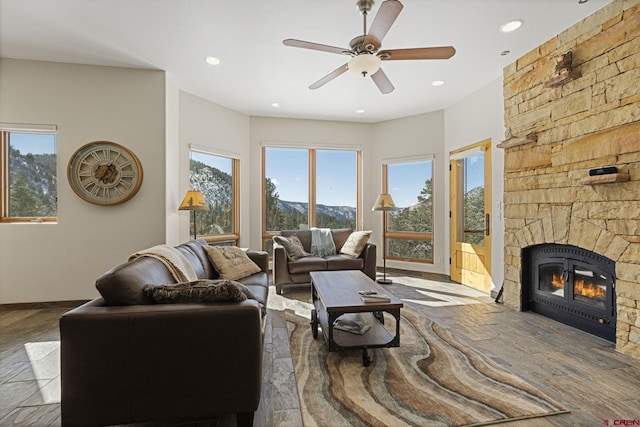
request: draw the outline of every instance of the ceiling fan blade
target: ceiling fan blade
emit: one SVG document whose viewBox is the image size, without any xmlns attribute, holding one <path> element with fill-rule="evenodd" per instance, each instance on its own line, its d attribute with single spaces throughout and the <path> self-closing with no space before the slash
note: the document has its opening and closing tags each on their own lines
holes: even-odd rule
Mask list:
<svg viewBox="0 0 640 427">
<path fill-rule="evenodd" d="M 386 94 L 391 93 L 395 89 L 393 85 L 387 76 L 381 68 L 375 73 L 370 76 L 374 82 L 381 92 L 381 93 Z"/>
<path fill-rule="evenodd" d="M 363 48 L 370 44 L 374 45 L 376 51 L 380 46 L 382 41 L 390 28 L 397 18 L 403 7 L 402 2 L 395 0 L 386 0 L 381 4 L 378 12 L 363 42 Z"/>
<path fill-rule="evenodd" d="M 428 47 L 420 48 L 398 49 L 380 51 L 378 54 L 382 60 L 412 60 L 445 59 L 451 58 L 457 51 L 451 46 L 444 46 L 442 47 Z"/>
<path fill-rule="evenodd" d="M 348 64 L 346 63 L 341 66 L 335 70 L 325 76 L 311 85 L 310 84 L 309 89 L 316 89 L 321 87 L 339 76 L 348 70 Z"/>
<path fill-rule="evenodd" d="M 348 49 L 326 45 L 316 43 L 293 39 L 283 39 L 283 44 L 287 46 L 302 48 L 327 52 L 341 54 L 347 54 L 351 51 Z"/>
</svg>

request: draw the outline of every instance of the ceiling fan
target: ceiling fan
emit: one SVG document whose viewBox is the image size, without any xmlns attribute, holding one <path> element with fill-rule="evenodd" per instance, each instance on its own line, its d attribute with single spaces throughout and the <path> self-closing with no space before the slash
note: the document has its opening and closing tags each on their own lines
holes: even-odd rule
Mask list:
<svg viewBox="0 0 640 427">
<path fill-rule="evenodd" d="M 416 60 L 449 59 L 455 54 L 455 49 L 451 46 L 383 50 L 379 51 L 383 39 L 403 8 L 402 2 L 395 0 L 389 0 L 383 1 L 367 34 L 367 16 L 374 4 L 374 0 L 358 0 L 356 4 L 363 17 L 363 34 L 352 39 L 350 43 L 350 49 L 343 48 L 294 39 L 287 39 L 283 41 L 284 45 L 351 56 L 350 60 L 346 63 L 309 86 L 309 89 L 317 89 L 349 70 L 355 74 L 365 77 L 370 76 L 376 85 L 383 94 L 392 93 L 394 86 L 381 68 L 381 61 L 398 60 Z"/>
</svg>

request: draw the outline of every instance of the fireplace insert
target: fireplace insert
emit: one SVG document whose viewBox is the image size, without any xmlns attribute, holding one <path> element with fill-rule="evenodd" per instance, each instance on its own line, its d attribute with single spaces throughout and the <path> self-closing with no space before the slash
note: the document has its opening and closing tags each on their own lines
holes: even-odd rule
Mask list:
<svg viewBox="0 0 640 427">
<path fill-rule="evenodd" d="M 523 252 L 523 310 L 530 310 L 611 341 L 615 342 L 616 315 L 615 296 L 615 262 L 596 253 L 570 245 L 544 244 L 526 248 Z"/>
</svg>

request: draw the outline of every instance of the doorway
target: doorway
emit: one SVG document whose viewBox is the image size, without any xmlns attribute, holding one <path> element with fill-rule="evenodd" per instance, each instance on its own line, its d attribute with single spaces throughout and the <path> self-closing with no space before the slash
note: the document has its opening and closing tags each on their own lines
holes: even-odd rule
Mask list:
<svg viewBox="0 0 640 427">
<path fill-rule="evenodd" d="M 450 274 L 452 280 L 472 287 L 487 293 L 491 291 L 491 234 L 491 141 L 490 139 L 450 152 Z"/>
</svg>

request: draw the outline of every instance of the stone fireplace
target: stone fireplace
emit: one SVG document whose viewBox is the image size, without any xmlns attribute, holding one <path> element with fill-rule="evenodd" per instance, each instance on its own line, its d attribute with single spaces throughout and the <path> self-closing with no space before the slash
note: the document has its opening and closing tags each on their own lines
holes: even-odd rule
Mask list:
<svg viewBox="0 0 640 427">
<path fill-rule="evenodd" d="M 531 310 L 531 283 L 553 270 L 561 271 L 564 283 L 579 276 L 592 275 L 597 279 L 595 286 L 609 294 L 589 300 L 578 295 L 576 306 L 587 306 L 587 313 L 610 302 L 610 307 L 594 314 L 595 321 L 612 324 L 611 338 L 617 350 L 640 358 L 640 83 L 640 1 L 614 1 L 517 60 L 504 69 L 505 141 L 497 146 L 505 149 L 504 189 L 505 247 L 504 303 L 520 310 Z M 561 255 L 534 278 L 528 257 L 535 248 L 546 248 L 551 245 L 575 248 L 611 262 L 612 272 L 585 273 L 588 269 L 579 261 L 561 261 Z M 571 78 L 564 79 L 556 65 L 566 52 L 572 52 Z M 591 176 L 590 170 L 615 166 L 615 173 Z M 575 290 L 566 288 L 561 292 L 575 300 Z M 548 288 L 549 299 L 560 291 Z"/>
</svg>

